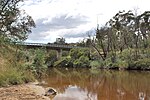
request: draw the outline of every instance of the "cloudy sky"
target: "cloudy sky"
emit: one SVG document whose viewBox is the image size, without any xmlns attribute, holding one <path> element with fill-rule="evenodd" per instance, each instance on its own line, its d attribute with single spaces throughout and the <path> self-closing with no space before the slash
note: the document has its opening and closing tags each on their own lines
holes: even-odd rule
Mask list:
<svg viewBox="0 0 150 100">
<path fill-rule="evenodd" d="M 24 5 L 20 8 L 23 9 L 27 12 L 27 14 L 31 15 L 34 20 L 36 24 L 36 28 L 33 29 L 27 40 L 27 42 L 38 42 L 43 43 L 54 42 L 57 38 L 64 37 L 66 40 L 66 42 L 77 42 L 82 40 L 82 39 L 87 37 L 87 33 L 93 34 L 98 22 L 99 25 L 103 25 L 119 11 L 126 10 L 126 11 L 131 10 L 138 9 L 138 13 L 141 13 L 147 10 L 150 10 L 150 0 L 25 0 Z"/>
</svg>

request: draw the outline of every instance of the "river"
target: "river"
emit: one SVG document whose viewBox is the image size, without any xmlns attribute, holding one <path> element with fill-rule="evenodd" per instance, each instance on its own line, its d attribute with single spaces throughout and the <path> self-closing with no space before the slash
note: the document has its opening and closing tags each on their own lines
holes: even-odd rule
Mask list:
<svg viewBox="0 0 150 100">
<path fill-rule="evenodd" d="M 72 69 L 58 68 L 60 69 L 53 68 L 55 69 L 50 69 L 48 75 L 41 80 L 41 81 L 45 83 L 43 86 L 46 87 L 50 87 L 54 88 L 58 92 L 56 96 L 51 97 L 51 100 L 150 100 L 150 72 L 146 71 L 126 71 L 106 70 L 92 70 L 84 68 L 85 69 Z"/>
</svg>

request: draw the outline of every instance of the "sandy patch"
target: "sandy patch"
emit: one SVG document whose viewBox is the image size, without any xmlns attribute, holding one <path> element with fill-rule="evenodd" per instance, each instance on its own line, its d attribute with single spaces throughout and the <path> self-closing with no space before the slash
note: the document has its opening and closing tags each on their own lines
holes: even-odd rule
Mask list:
<svg viewBox="0 0 150 100">
<path fill-rule="evenodd" d="M 28 84 L 18 85 L 15 86 L 5 87 L 0 88 L 0 100 L 50 100 L 50 98 L 49 98 L 45 96 L 44 97 L 45 91 L 45 89 L 41 86 L 36 85 L 32 83 Z"/>
</svg>

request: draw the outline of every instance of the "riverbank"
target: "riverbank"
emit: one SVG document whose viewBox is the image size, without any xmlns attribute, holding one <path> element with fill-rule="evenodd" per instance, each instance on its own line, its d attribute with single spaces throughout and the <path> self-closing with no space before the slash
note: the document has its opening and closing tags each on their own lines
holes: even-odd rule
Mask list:
<svg viewBox="0 0 150 100">
<path fill-rule="evenodd" d="M 44 96 L 45 92 L 45 89 L 41 86 L 39 86 L 33 83 L 29 83 L 27 84 L 17 85 L 6 87 L 1 87 L 0 90 L 1 94 L 0 92 L 0 100 L 50 100 L 49 97 Z"/>
</svg>

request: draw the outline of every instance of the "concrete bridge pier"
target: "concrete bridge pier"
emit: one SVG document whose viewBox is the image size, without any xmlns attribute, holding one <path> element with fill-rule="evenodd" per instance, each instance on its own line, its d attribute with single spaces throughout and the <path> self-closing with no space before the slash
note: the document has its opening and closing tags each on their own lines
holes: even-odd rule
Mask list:
<svg viewBox="0 0 150 100">
<path fill-rule="evenodd" d="M 57 52 L 57 60 L 61 59 L 62 55 L 62 49 L 58 49 Z"/>
</svg>

